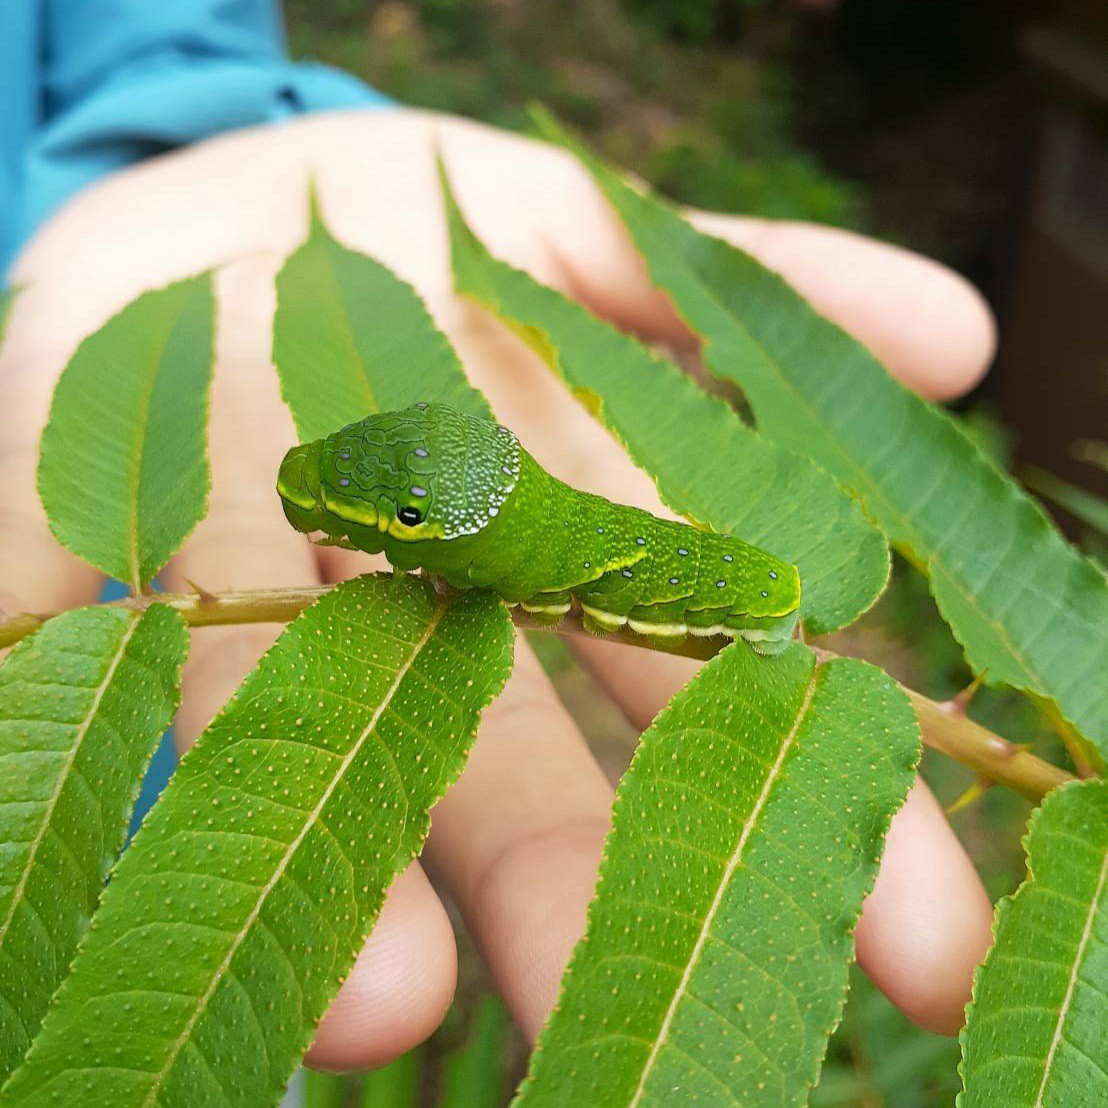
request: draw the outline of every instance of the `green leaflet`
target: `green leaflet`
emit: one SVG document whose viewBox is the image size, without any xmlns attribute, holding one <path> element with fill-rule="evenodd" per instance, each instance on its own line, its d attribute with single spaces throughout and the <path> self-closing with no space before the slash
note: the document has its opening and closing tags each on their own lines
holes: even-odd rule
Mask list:
<svg viewBox="0 0 1108 1108">
<path fill-rule="evenodd" d="M 39 490 L 53 533 L 61 543 L 109 575 L 128 583 L 136 593 L 153 578 L 204 515 L 210 482 L 206 451 L 207 403 L 213 356 L 213 299 L 210 276 L 206 274 L 140 296 L 81 343 L 55 389 L 49 422 L 43 433 L 38 478 Z"/>
<path fill-rule="evenodd" d="M 485 399 L 468 384 L 456 353 L 435 326 L 417 292 L 382 264 L 337 242 L 328 232 L 313 195 L 309 238 L 286 262 L 277 278 L 277 308 L 274 320 L 273 358 L 281 381 L 283 395 L 291 410 L 302 442 L 317 439 L 372 413 L 400 408 L 419 401 L 443 401 L 471 415 L 490 416 Z"/>
<path fill-rule="evenodd" d="M 350 1078 L 345 1074 L 304 1069 L 303 1074 L 303 1108 L 345 1108 L 349 1092 Z"/>
<path fill-rule="evenodd" d="M 1108 746 L 1108 636 L 1108 585 L 1102 572 L 1063 540 L 1042 511 L 981 453 L 950 417 L 897 383 L 860 343 L 820 315 L 781 279 L 742 251 L 694 229 L 666 204 L 636 191 L 546 120 L 547 136 L 572 146 L 625 223 L 659 287 L 664 288 L 702 342 L 706 364 L 713 374 L 740 384 L 762 430 L 782 446 L 815 460 L 858 496 L 892 542 L 930 575 L 934 597 L 976 672 L 1055 702 L 1063 715 L 1087 738 L 1082 753 L 1100 766 Z"/>
<path fill-rule="evenodd" d="M 802 458 L 781 450 L 746 427 L 728 404 L 703 392 L 680 368 L 523 273 L 491 257 L 464 222 L 444 178 L 456 287 L 501 317 L 522 335 L 624 445 L 632 460 L 654 479 L 663 500 L 674 510 L 769 551 L 800 569 L 803 590 L 801 612 L 812 632 L 825 632 L 850 624 L 880 596 L 889 572 L 888 550 L 880 534 L 832 479 Z"/>
<path fill-rule="evenodd" d="M 319 1019 L 360 950 L 393 878 L 417 852 L 429 826 L 429 809 L 461 771 L 481 710 L 501 688 L 511 665 L 512 625 L 499 601 L 478 591 L 443 599 L 425 582 L 388 575 L 364 577 L 339 585 L 288 627 L 187 756 L 115 871 L 91 929 L 23 1066 L 0 1097 L 2 1105 L 80 1105 L 84 1108 L 241 1106 L 255 1108 L 276 1104 Z"/>
<path fill-rule="evenodd" d="M 503 1004 L 497 997 L 485 996 L 477 1003 L 470 1015 L 468 1033 L 462 1045 L 443 1059 L 442 1091 L 438 1108 L 501 1108 L 505 1101 L 505 1045 L 510 1020 Z"/>
<path fill-rule="evenodd" d="M 396 1059 L 386 1066 L 365 1074 L 362 1080 L 361 1096 L 358 1102 L 358 1108 L 420 1108 L 420 1087 L 426 1052 L 424 1048 L 418 1047 Z"/>
<path fill-rule="evenodd" d="M 516 1101 L 518 1108 L 574 1103 L 607 1107 L 704 1104 L 778 1108 L 804 1103 L 845 997 L 854 923 L 873 880 L 888 822 L 907 794 L 918 752 L 918 730 L 909 702 L 891 679 L 865 662 L 843 659 L 817 664 L 810 650 L 797 644 L 775 661 L 757 660 L 750 652 L 730 646 L 708 663 L 658 717 L 647 732 L 618 793 L 586 936 L 574 952 L 558 1004 L 539 1041 L 528 1078 Z"/>
<path fill-rule="evenodd" d="M 1086 525 L 1104 535 L 1108 536 L 1108 501 L 1093 492 L 1064 480 L 1049 472 L 1034 466 L 1027 466 L 1020 473 L 1026 485 L 1041 496 L 1055 503 Z"/>
<path fill-rule="evenodd" d="M 36 634 L 18 645 L 0 669 L 0 835 L 6 847 L 0 854 L 0 1085 L 23 1057 L 98 902 L 109 867 L 123 843 L 128 817 L 145 768 L 179 701 L 179 677 L 189 640 L 180 615 L 157 603 L 141 614 L 114 608 L 78 609 L 52 619 Z"/>
<path fill-rule="evenodd" d="M 962 1034 L 964 1091 L 957 1100 L 960 1108 L 1077 1108 L 1108 1103 L 1108 1037 L 1106 1033 L 1105 998 L 1108 993 L 1108 781 L 1098 780 L 1068 784 L 1053 791 L 1033 815 L 1026 840 L 1028 877 L 1016 893 L 999 904 L 995 924 L 995 944 L 978 970 L 967 1025 Z"/>
</svg>

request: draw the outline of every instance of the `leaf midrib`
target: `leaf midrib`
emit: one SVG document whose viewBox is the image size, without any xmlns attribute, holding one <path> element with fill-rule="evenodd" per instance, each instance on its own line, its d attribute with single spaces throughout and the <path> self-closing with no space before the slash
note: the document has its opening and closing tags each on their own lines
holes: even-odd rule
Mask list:
<svg viewBox="0 0 1108 1108">
<path fill-rule="evenodd" d="M 128 516 L 128 555 L 131 589 L 135 596 L 140 595 L 144 583 L 141 578 L 141 557 L 139 536 L 140 516 L 140 495 L 149 425 L 150 410 L 162 362 L 175 330 L 175 324 L 171 319 L 164 333 L 156 344 L 149 363 L 149 372 L 144 375 L 144 386 L 139 395 L 137 413 L 137 436 L 130 464 Z"/>
<path fill-rule="evenodd" d="M 27 862 L 13 891 L 12 898 L 4 918 L 0 925 L 0 947 L 2 945 L 24 893 L 38 853 L 44 841 L 54 813 L 64 788 L 108 688 L 111 684 L 128 646 L 139 624 L 139 614 L 135 613 L 130 619 L 130 623 L 121 640 L 96 691 L 87 713 L 80 723 L 69 753 L 62 765 L 55 788 L 46 803 L 41 824 L 32 841 L 31 849 Z"/>
<path fill-rule="evenodd" d="M 367 724 L 339 765 L 316 806 L 308 815 L 301 830 L 290 844 L 276 867 L 272 877 L 261 889 L 257 901 L 219 966 L 213 971 L 209 985 L 197 1000 L 196 1006 L 178 1037 L 173 1044 L 162 1068 L 156 1073 L 148 1094 L 140 1108 L 153 1108 L 163 1084 L 227 972 L 238 951 L 252 931 L 270 894 L 284 875 L 297 851 L 311 829 L 316 826 L 323 810 L 354 760 L 376 728 L 379 721 L 421 652 L 434 634 L 446 611 L 447 601 L 440 598 L 425 630 L 415 642 L 409 655 L 399 668 L 395 679 L 386 691 Z"/>
<path fill-rule="evenodd" d="M 794 721 L 782 744 L 755 803 L 743 825 L 736 847 L 720 880 L 680 980 L 676 988 L 644 1066 L 637 1086 L 628 1104 L 628 1108 L 638 1108 L 644 1095 L 647 1081 L 664 1045 L 678 1007 L 686 994 L 733 875 L 743 860 L 746 848 L 782 771 L 787 756 L 794 745 L 800 728 L 806 718 L 812 702 L 821 667 L 818 663 L 814 666 Z"/>
<path fill-rule="evenodd" d="M 1099 911 L 1100 903 L 1108 876 L 1108 853 L 1106 853 L 1101 868 L 1095 892 L 1091 898 L 1090 907 L 1076 952 L 1073 964 L 1044 1065 L 1044 1070 L 1033 1108 L 1042 1108 L 1047 1087 L 1049 1083 L 1056 1054 L 1061 1043 L 1063 1028 L 1069 1012 L 1076 986 L 1078 975 L 1091 934 L 1093 921 Z"/>
</svg>

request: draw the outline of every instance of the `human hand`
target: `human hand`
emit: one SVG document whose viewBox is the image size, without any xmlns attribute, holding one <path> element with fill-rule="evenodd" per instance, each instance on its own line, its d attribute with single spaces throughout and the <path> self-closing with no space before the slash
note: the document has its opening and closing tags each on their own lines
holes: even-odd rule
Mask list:
<svg viewBox="0 0 1108 1108">
<path fill-rule="evenodd" d="M 459 120 L 398 110 L 319 116 L 220 138 L 121 173 L 78 197 L 39 234 L 18 263 L 14 280 L 22 285 L 0 365 L 0 606 L 10 611 L 58 609 L 95 599 L 99 577 L 52 540 L 35 492 L 37 445 L 55 381 L 80 340 L 142 291 L 218 265 L 219 324 L 210 445 L 214 478 L 209 515 L 161 577 L 169 588 L 187 590 L 194 580 L 210 591 L 334 582 L 371 566 L 364 554 L 309 545 L 286 525 L 272 487 L 280 457 L 296 438 L 269 360 L 274 275 L 305 234 L 307 177 L 315 177 L 329 226 L 339 239 L 376 257 L 416 286 L 502 420 L 556 476 L 619 501 L 662 511 L 652 484 L 524 346 L 482 311 L 453 297 L 432 147 L 437 138 L 467 218 L 494 252 L 646 339 L 688 346 L 688 337 L 581 168 L 558 150 Z M 464 776 L 437 808 L 424 859 L 457 903 L 524 1033 L 536 1034 L 553 1002 L 564 963 L 583 926 L 612 798 L 609 785 L 524 641 L 512 680 L 488 713 Z M 955 395 L 974 383 L 992 354 L 989 315 L 969 287 L 934 263 L 854 235 L 808 226 L 698 214 L 705 229 L 740 244 L 783 273 L 820 308 L 868 344 L 902 380 L 931 398 Z M 889 997 L 922 1026 L 949 1032 L 959 1026 L 972 971 L 990 942 L 991 909 L 975 873 L 926 787 L 919 784 L 893 823 L 880 876 L 857 931 L 858 959 Z M 418 861 L 395 883 L 373 935 L 320 1029 L 308 1062 L 337 1069 L 380 1065 L 420 1041 L 438 1024 L 454 992 L 455 942 L 444 910 Z M 201 730 L 274 637 L 270 627 L 242 626 L 196 632 L 177 731 L 186 743 Z M 693 671 L 694 663 L 588 640 L 577 652 L 633 722 L 642 726 Z"/>
</svg>

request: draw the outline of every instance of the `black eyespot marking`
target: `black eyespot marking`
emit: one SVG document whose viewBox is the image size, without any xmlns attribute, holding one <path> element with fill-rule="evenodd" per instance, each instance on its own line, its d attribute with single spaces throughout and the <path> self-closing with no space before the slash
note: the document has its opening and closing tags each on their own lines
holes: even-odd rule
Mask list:
<svg viewBox="0 0 1108 1108">
<path fill-rule="evenodd" d="M 729 563 L 733 562 L 733 555 L 729 554 L 723 554 L 723 561 Z"/>
<path fill-rule="evenodd" d="M 772 570 L 768 572 L 770 578 L 776 580 L 778 576 L 777 572 Z"/>
<path fill-rule="evenodd" d="M 764 598 L 768 598 L 769 593 L 767 592 L 769 591 L 762 590 L 760 595 Z"/>
<path fill-rule="evenodd" d="M 400 522 L 408 526 L 417 526 L 422 520 L 422 514 L 418 508 L 406 505 L 400 508 L 397 513 L 397 517 Z"/>
</svg>

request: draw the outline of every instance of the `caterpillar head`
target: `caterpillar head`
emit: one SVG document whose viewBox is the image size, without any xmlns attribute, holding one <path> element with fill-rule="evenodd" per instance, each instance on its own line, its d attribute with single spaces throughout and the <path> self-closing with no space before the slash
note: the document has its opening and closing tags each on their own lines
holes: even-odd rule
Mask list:
<svg viewBox="0 0 1108 1108">
<path fill-rule="evenodd" d="M 475 534 L 494 520 L 515 485 L 520 471 L 520 446 L 513 433 L 493 421 L 465 415 L 443 404 L 417 404 L 398 411 L 372 415 L 321 440 L 292 448 L 282 463 L 277 486 L 288 521 L 300 531 L 322 530 L 332 535 L 348 535 L 364 549 L 373 531 L 401 542 L 455 539 Z"/>
</svg>

